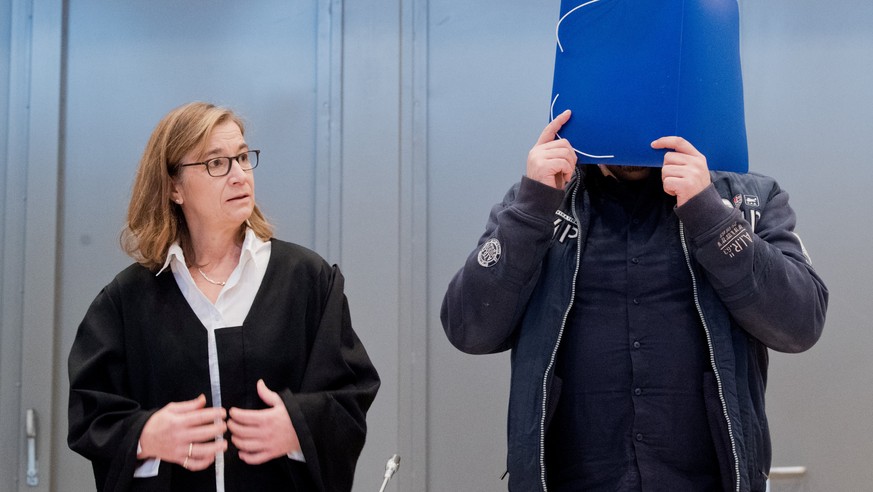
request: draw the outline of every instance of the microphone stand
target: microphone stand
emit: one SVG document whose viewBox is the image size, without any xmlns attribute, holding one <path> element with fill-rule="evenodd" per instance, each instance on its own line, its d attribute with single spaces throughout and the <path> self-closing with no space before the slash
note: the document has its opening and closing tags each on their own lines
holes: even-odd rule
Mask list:
<svg viewBox="0 0 873 492">
<path fill-rule="evenodd" d="M 400 461 L 400 455 L 395 454 L 387 461 L 385 469 L 384 478 L 381 486 L 379 492 L 384 492 L 387 485 L 389 481 L 397 470 L 398 470 Z"/>
</svg>

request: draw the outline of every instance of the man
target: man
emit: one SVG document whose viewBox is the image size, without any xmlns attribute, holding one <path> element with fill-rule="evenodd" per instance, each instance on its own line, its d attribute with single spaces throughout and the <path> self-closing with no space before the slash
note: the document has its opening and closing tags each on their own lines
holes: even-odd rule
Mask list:
<svg viewBox="0 0 873 492">
<path fill-rule="evenodd" d="M 661 168 L 576 165 L 576 154 L 568 142 L 554 137 L 570 117 L 569 110 L 548 124 L 528 156 L 526 174 L 491 211 L 490 219 L 476 249 L 450 283 L 440 314 L 448 339 L 467 353 L 491 353 L 512 349 L 512 373 L 508 423 L 508 466 L 510 491 L 647 490 L 765 490 L 771 455 L 764 400 L 769 350 L 800 353 L 818 341 L 824 322 L 828 294 L 794 230 L 795 218 L 786 194 L 772 179 L 759 175 L 708 171 L 705 157 L 681 137 L 658 138 L 651 147 L 666 150 Z"/>
</svg>

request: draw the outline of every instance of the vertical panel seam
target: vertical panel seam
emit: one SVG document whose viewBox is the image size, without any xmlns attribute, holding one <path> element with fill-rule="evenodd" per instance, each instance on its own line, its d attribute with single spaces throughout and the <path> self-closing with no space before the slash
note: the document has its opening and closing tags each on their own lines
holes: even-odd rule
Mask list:
<svg viewBox="0 0 873 492">
<path fill-rule="evenodd" d="M 314 206 L 312 207 L 315 249 L 332 263 L 341 263 L 342 157 L 342 69 L 343 43 L 343 0 L 319 0 L 317 15 L 316 68 L 316 149 L 314 167 L 315 185 Z"/>
<path fill-rule="evenodd" d="M 427 418 L 428 376 L 427 372 L 428 298 L 427 271 L 429 263 L 428 250 L 427 122 L 428 0 L 400 0 L 400 58 L 399 173 L 400 177 L 399 202 L 399 286 L 398 313 L 399 339 L 398 438 L 403 453 L 409 454 L 407 472 L 399 475 L 398 490 L 427 490 Z"/>
</svg>

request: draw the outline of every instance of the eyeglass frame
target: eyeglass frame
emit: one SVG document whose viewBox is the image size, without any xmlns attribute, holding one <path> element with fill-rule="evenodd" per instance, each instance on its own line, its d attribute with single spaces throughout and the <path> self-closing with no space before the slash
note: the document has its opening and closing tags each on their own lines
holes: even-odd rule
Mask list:
<svg viewBox="0 0 873 492">
<path fill-rule="evenodd" d="M 249 171 L 255 169 L 259 163 L 259 156 L 260 150 L 251 149 L 234 156 L 229 156 L 213 157 L 205 161 L 201 162 L 182 164 L 178 164 L 177 168 L 202 165 L 206 166 L 207 173 L 212 177 L 223 177 L 229 174 L 232 167 L 233 161 L 237 161 L 238 164 L 241 155 L 255 153 L 255 164 L 247 169 L 243 169 L 243 171 Z M 209 162 L 217 159 L 228 159 L 228 164 L 224 173 L 219 175 L 213 175 L 210 171 Z M 250 158 L 248 162 L 252 162 Z"/>
</svg>

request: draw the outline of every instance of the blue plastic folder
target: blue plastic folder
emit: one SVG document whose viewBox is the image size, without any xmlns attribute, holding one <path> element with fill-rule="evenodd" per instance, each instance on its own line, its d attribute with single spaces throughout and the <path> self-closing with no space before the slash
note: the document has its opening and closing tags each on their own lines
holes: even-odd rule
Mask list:
<svg viewBox="0 0 873 492">
<path fill-rule="evenodd" d="M 579 155 L 580 162 L 622 165 L 661 166 L 665 150 L 653 150 L 649 144 L 659 137 L 677 135 L 685 138 L 706 156 L 710 169 L 744 172 L 748 171 L 748 154 L 744 116 L 742 82 L 739 48 L 739 16 L 737 0 L 562 0 L 560 17 L 555 32 L 557 44 L 551 108 L 552 119 L 566 109 L 572 109 L 572 117 L 558 134 L 570 142 Z"/>
</svg>

